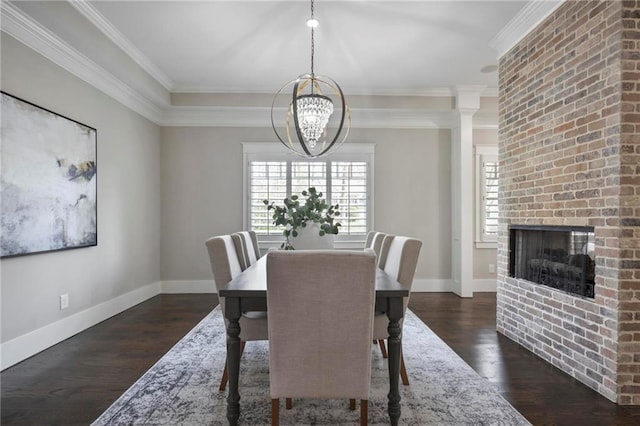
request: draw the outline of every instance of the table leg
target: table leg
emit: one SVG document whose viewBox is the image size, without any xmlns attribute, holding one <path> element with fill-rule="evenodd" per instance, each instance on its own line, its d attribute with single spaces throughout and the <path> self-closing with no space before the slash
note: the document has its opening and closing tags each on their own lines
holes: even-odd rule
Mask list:
<svg viewBox="0 0 640 426">
<path fill-rule="evenodd" d="M 239 418 L 240 412 L 239 377 L 239 371 L 241 352 L 240 331 L 239 318 L 230 319 L 227 328 L 227 367 L 229 380 L 228 385 L 227 410 L 227 418 L 230 425 L 237 425 Z"/>
<path fill-rule="evenodd" d="M 388 360 L 389 374 L 390 390 L 388 396 L 388 412 L 392 426 L 398 425 L 401 412 L 400 403 L 401 398 L 399 392 L 399 381 L 401 349 L 401 331 L 400 320 L 397 318 L 393 319 L 389 318 L 388 333 L 389 333 L 388 344 Z"/>
</svg>

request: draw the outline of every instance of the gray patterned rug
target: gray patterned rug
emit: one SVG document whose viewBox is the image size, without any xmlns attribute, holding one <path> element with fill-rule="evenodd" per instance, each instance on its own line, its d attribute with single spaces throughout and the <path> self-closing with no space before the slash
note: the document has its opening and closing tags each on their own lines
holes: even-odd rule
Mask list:
<svg viewBox="0 0 640 426">
<path fill-rule="evenodd" d="M 96 420 L 92 425 L 226 425 L 226 393 L 217 391 L 226 356 L 226 340 L 220 308 L 216 308 L 195 327 Z M 493 385 L 481 377 L 411 312 L 407 311 L 403 329 L 403 349 L 410 382 L 409 386 L 400 385 L 402 410 L 400 423 L 404 425 L 530 425 L 499 393 Z M 242 359 L 240 376 L 241 414 L 240 423 L 246 425 L 265 425 L 270 423 L 270 405 L 267 342 L 248 342 Z M 348 408 L 348 401 L 295 400 L 293 410 L 280 409 L 280 422 L 285 425 L 336 425 L 359 424 L 359 409 L 352 412 Z M 386 364 L 377 346 L 372 345 L 373 355 L 372 387 L 369 405 L 369 423 L 373 425 L 389 424 L 387 406 L 388 378 Z"/>
</svg>

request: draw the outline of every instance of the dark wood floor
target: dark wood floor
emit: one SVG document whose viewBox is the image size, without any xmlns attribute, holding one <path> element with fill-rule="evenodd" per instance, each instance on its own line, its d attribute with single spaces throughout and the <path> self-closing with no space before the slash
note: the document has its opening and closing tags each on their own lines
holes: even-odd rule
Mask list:
<svg viewBox="0 0 640 426">
<path fill-rule="evenodd" d="M 218 303 L 215 295 L 194 295 L 160 295 L 59 344 L 1 373 L 1 425 L 88 425 L 132 384 Z M 520 347 L 495 331 L 495 294 L 478 294 L 472 299 L 462 299 L 448 293 L 412 294 L 410 308 L 472 367 L 480 374 L 498 385 L 506 399 L 535 425 L 640 425 L 640 407 L 622 407 L 612 403 Z"/>
</svg>

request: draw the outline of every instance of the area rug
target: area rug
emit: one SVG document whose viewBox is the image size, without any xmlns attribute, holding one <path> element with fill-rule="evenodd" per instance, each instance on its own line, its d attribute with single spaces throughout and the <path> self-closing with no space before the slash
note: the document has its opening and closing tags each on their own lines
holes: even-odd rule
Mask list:
<svg viewBox="0 0 640 426">
<path fill-rule="evenodd" d="M 216 308 L 196 326 L 101 415 L 92 425 L 228 425 L 226 418 L 226 392 L 219 392 L 218 388 L 226 356 L 226 337 L 220 307 Z M 491 383 L 481 377 L 438 337 L 411 311 L 407 311 L 403 328 L 403 351 L 410 382 L 409 386 L 400 385 L 402 414 L 400 420 L 401 425 L 506 425 L 530 425 L 528 421 L 505 400 Z M 241 408 L 240 425 L 266 425 L 270 423 L 270 405 L 267 342 L 248 342 L 241 363 L 240 382 Z M 336 400 L 295 400 L 293 410 L 280 409 L 280 420 L 282 425 L 336 425 L 359 424 L 359 410 L 349 411 L 348 401 Z M 369 425 L 389 425 L 387 410 L 388 376 L 387 364 L 376 344 L 372 345 L 373 357 L 372 388 L 369 400 Z"/>
</svg>

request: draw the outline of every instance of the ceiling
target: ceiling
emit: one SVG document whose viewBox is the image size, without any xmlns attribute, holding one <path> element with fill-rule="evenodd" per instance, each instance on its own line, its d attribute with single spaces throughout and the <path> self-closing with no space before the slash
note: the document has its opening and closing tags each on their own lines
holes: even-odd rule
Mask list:
<svg viewBox="0 0 640 426">
<path fill-rule="evenodd" d="M 447 0 L 434 1 L 316 0 L 315 15 L 320 22 L 315 34 L 315 72 L 335 79 L 347 94 L 423 94 L 438 88 L 448 88 L 460 85 L 479 85 L 497 88 L 497 72 L 482 72 L 484 67 L 496 65 L 498 52 L 488 44 L 529 2 L 525 1 Z M 310 15 L 310 2 L 302 0 L 280 0 L 234 1 L 89 1 L 87 6 L 104 19 L 103 26 L 109 26 L 145 58 L 170 91 L 272 93 L 286 82 L 310 71 L 310 30 L 304 23 Z"/>
<path fill-rule="evenodd" d="M 244 0 L 118 1 L 110 0 L 34 1 L 1 1 L 2 30 L 105 93 L 155 122 L 164 125 L 246 125 L 264 126 L 273 95 L 286 83 L 310 71 L 311 31 L 305 24 L 310 15 L 310 0 Z M 346 95 L 366 95 L 457 96 L 466 91 L 496 98 L 498 82 L 497 59 L 565 0 L 315 0 L 315 15 L 320 24 L 315 33 L 315 73 L 333 78 L 338 82 Z M 354 120 L 363 126 L 438 127 L 450 117 L 450 103 L 441 111 L 427 111 L 404 100 L 401 108 L 394 107 L 387 96 L 385 109 L 368 102 Z M 182 93 L 207 95 L 208 102 L 201 104 L 192 94 L 185 105 L 177 97 Z M 245 99 L 242 110 L 236 108 L 238 99 Z M 238 97 L 239 92 L 253 97 Z"/>
</svg>

